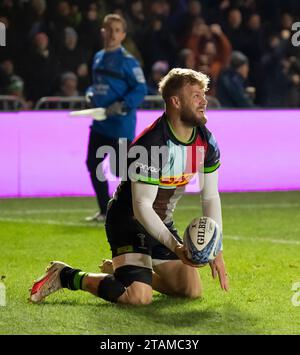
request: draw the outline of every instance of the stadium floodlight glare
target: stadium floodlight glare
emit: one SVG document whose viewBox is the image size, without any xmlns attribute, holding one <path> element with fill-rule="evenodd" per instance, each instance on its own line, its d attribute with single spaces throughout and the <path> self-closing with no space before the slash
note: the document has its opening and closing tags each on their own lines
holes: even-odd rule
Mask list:
<svg viewBox="0 0 300 355">
<path fill-rule="evenodd" d="M 107 118 L 106 113 L 106 109 L 104 108 L 94 108 L 90 109 L 80 110 L 70 112 L 70 116 L 85 116 L 91 118 L 92 118 L 95 120 L 101 121 L 106 119 Z"/>
</svg>

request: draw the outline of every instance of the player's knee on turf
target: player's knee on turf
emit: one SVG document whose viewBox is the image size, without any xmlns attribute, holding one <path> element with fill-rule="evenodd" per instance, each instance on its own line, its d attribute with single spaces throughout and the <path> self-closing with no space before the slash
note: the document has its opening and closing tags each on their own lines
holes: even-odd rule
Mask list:
<svg viewBox="0 0 300 355">
<path fill-rule="evenodd" d="M 177 286 L 178 284 L 180 288 L 181 286 L 180 292 L 182 296 L 187 298 L 194 299 L 198 298 L 202 296 L 202 289 L 201 282 L 197 269 L 188 267 L 187 268 L 185 267 L 180 274 L 179 281 L 178 279 Z"/>
<path fill-rule="evenodd" d="M 174 280 L 173 285 L 174 291 L 176 296 L 183 297 L 193 299 L 195 299 L 201 297 L 201 283 L 199 278 L 197 274 L 195 278 L 193 271 L 192 273 L 188 273 L 182 274 L 178 278 Z"/>
<path fill-rule="evenodd" d="M 184 290 L 183 291 L 182 293 L 183 297 L 192 298 L 190 299 L 195 299 L 200 298 L 202 294 L 201 289 L 200 287 L 195 287 L 191 286 L 193 287 L 189 287 Z"/>
<path fill-rule="evenodd" d="M 151 303 L 152 297 L 152 273 L 151 269 L 129 265 L 118 268 L 113 275 L 107 275 L 100 283 L 98 289 L 98 296 L 108 301 L 116 303 L 116 302 L 136 305 L 143 304 L 147 304 Z"/>
<path fill-rule="evenodd" d="M 173 292 L 173 296 L 177 297 L 181 297 L 193 299 L 200 298 L 202 295 L 202 291 L 200 285 L 191 284 L 191 285 L 184 283 L 186 284 L 177 284 L 175 287 L 175 284 L 172 288 Z"/>
<path fill-rule="evenodd" d="M 177 292 L 179 296 L 188 298 L 193 299 L 199 298 L 202 296 L 202 292 L 201 283 L 195 280 L 191 279 L 192 280 L 186 280 L 186 282 L 184 283 L 179 283 L 178 286 Z"/>
<path fill-rule="evenodd" d="M 176 283 L 175 290 L 178 296 L 187 298 L 194 299 L 198 298 L 202 296 L 202 289 L 200 280 L 198 274 L 195 277 L 194 272 L 194 270 L 192 270 L 192 273 L 186 273 L 184 277 L 179 278 Z"/>
<path fill-rule="evenodd" d="M 120 303 L 128 304 L 133 305 L 147 305 L 151 303 L 152 301 L 152 287 L 143 283 L 139 282 L 135 282 L 129 286 L 126 290 L 125 294 L 122 295 L 119 300 Z"/>
</svg>

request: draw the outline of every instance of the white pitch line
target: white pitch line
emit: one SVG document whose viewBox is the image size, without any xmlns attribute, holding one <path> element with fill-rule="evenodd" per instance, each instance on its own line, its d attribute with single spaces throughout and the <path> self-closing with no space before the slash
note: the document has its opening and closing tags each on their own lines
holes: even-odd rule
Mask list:
<svg viewBox="0 0 300 355">
<path fill-rule="evenodd" d="M 39 214 L 47 214 L 56 213 L 54 214 L 61 213 L 89 213 L 94 212 L 98 209 L 96 208 L 94 209 L 35 209 L 37 210 L 33 209 L 25 210 L 27 209 L 21 210 L 1 210 L 0 208 L 0 214 L 19 215 Z"/>
<path fill-rule="evenodd" d="M 300 207 L 300 204 L 297 203 L 293 204 L 285 203 L 282 203 L 278 204 L 236 204 L 230 205 L 222 204 L 222 208 L 225 209 L 244 209 L 263 208 L 276 208 L 278 209 L 283 208 Z M 183 210 L 194 210 L 199 209 L 200 206 L 201 208 L 201 203 L 199 200 L 199 207 L 195 206 L 180 206 L 176 207 L 176 209 Z"/>
<path fill-rule="evenodd" d="M 87 222 L 87 223 L 81 222 L 83 223 L 77 222 L 73 222 L 63 221 L 65 222 L 60 221 L 52 220 L 26 219 L 0 217 L 0 221 L 7 222 L 23 223 L 36 224 L 43 224 L 52 225 L 65 226 L 84 227 L 95 227 L 104 226 L 104 224 L 95 224 L 97 223 L 92 224 Z"/>
<path fill-rule="evenodd" d="M 261 242 L 265 242 L 275 244 L 283 244 L 300 245 L 300 241 L 298 240 L 283 240 L 267 238 L 249 237 L 250 238 L 246 237 L 235 236 L 225 235 L 224 238 L 225 242 L 227 238 L 229 240 L 242 241 Z"/>
<path fill-rule="evenodd" d="M 94 224 L 75 222 L 66 222 L 51 220 L 45 220 L 23 219 L 19 219 L 0 217 L 0 221 L 7 222 L 24 223 L 35 224 L 39 224 L 54 225 L 61 226 L 84 227 L 104 227 L 104 224 Z M 262 242 L 277 244 L 300 245 L 300 240 L 283 240 L 267 238 L 247 237 L 246 235 L 245 237 L 237 236 L 225 235 L 224 240 L 228 239 L 229 240 L 241 241 Z"/>
<path fill-rule="evenodd" d="M 40 214 L 55 213 L 55 214 L 59 213 L 63 214 L 64 213 L 91 213 L 96 211 L 96 209 L 83 208 L 79 209 L 56 209 L 39 209 L 5 210 L 0 209 L 0 214 L 19 215 Z M 296 203 L 295 204 L 283 203 L 278 204 L 243 204 L 229 205 L 223 204 L 222 207 L 224 209 L 242 209 L 263 208 L 276 208 L 278 209 L 283 208 L 300 207 L 300 204 Z M 199 207 L 195 205 L 196 206 L 177 206 L 174 210 L 198 210 L 201 208 L 201 204 L 199 200 Z"/>
</svg>

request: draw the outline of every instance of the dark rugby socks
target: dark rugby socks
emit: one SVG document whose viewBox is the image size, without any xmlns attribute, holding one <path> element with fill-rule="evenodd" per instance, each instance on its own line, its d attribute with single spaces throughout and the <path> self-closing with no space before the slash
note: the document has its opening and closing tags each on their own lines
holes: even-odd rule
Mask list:
<svg viewBox="0 0 300 355">
<path fill-rule="evenodd" d="M 67 288 L 71 290 L 78 290 L 82 289 L 82 282 L 83 278 L 89 273 L 83 272 L 79 269 L 73 269 L 69 267 L 66 267 L 61 270 L 60 275 L 61 284 L 63 288 Z"/>
</svg>

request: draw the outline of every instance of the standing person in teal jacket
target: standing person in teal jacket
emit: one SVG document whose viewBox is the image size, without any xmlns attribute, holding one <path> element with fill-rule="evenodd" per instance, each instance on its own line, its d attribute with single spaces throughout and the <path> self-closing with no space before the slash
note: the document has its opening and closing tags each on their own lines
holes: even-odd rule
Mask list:
<svg viewBox="0 0 300 355">
<path fill-rule="evenodd" d="M 126 36 L 126 22 L 121 16 L 114 14 L 109 14 L 104 19 L 103 26 L 101 30 L 104 40 L 104 49 L 95 54 L 92 67 L 93 83 L 87 90 L 87 97 L 93 107 L 99 107 L 106 108 L 107 119 L 102 121 L 94 120 L 91 126 L 88 149 L 87 164 L 94 190 L 96 194 L 99 207 L 99 211 L 93 216 L 85 218 L 88 221 L 104 222 L 109 198 L 108 185 L 108 181 L 100 181 L 97 176 L 102 168 L 102 163 L 105 158 L 96 158 L 96 153 L 97 149 L 103 146 L 111 146 L 116 152 L 117 167 L 111 167 L 114 175 L 119 176 L 118 165 L 118 160 L 119 144 L 120 138 L 128 140 L 128 145 L 133 139 L 135 134 L 136 118 L 136 109 L 143 100 L 147 90 L 143 72 L 137 60 L 129 53 L 121 45 Z"/>
</svg>

